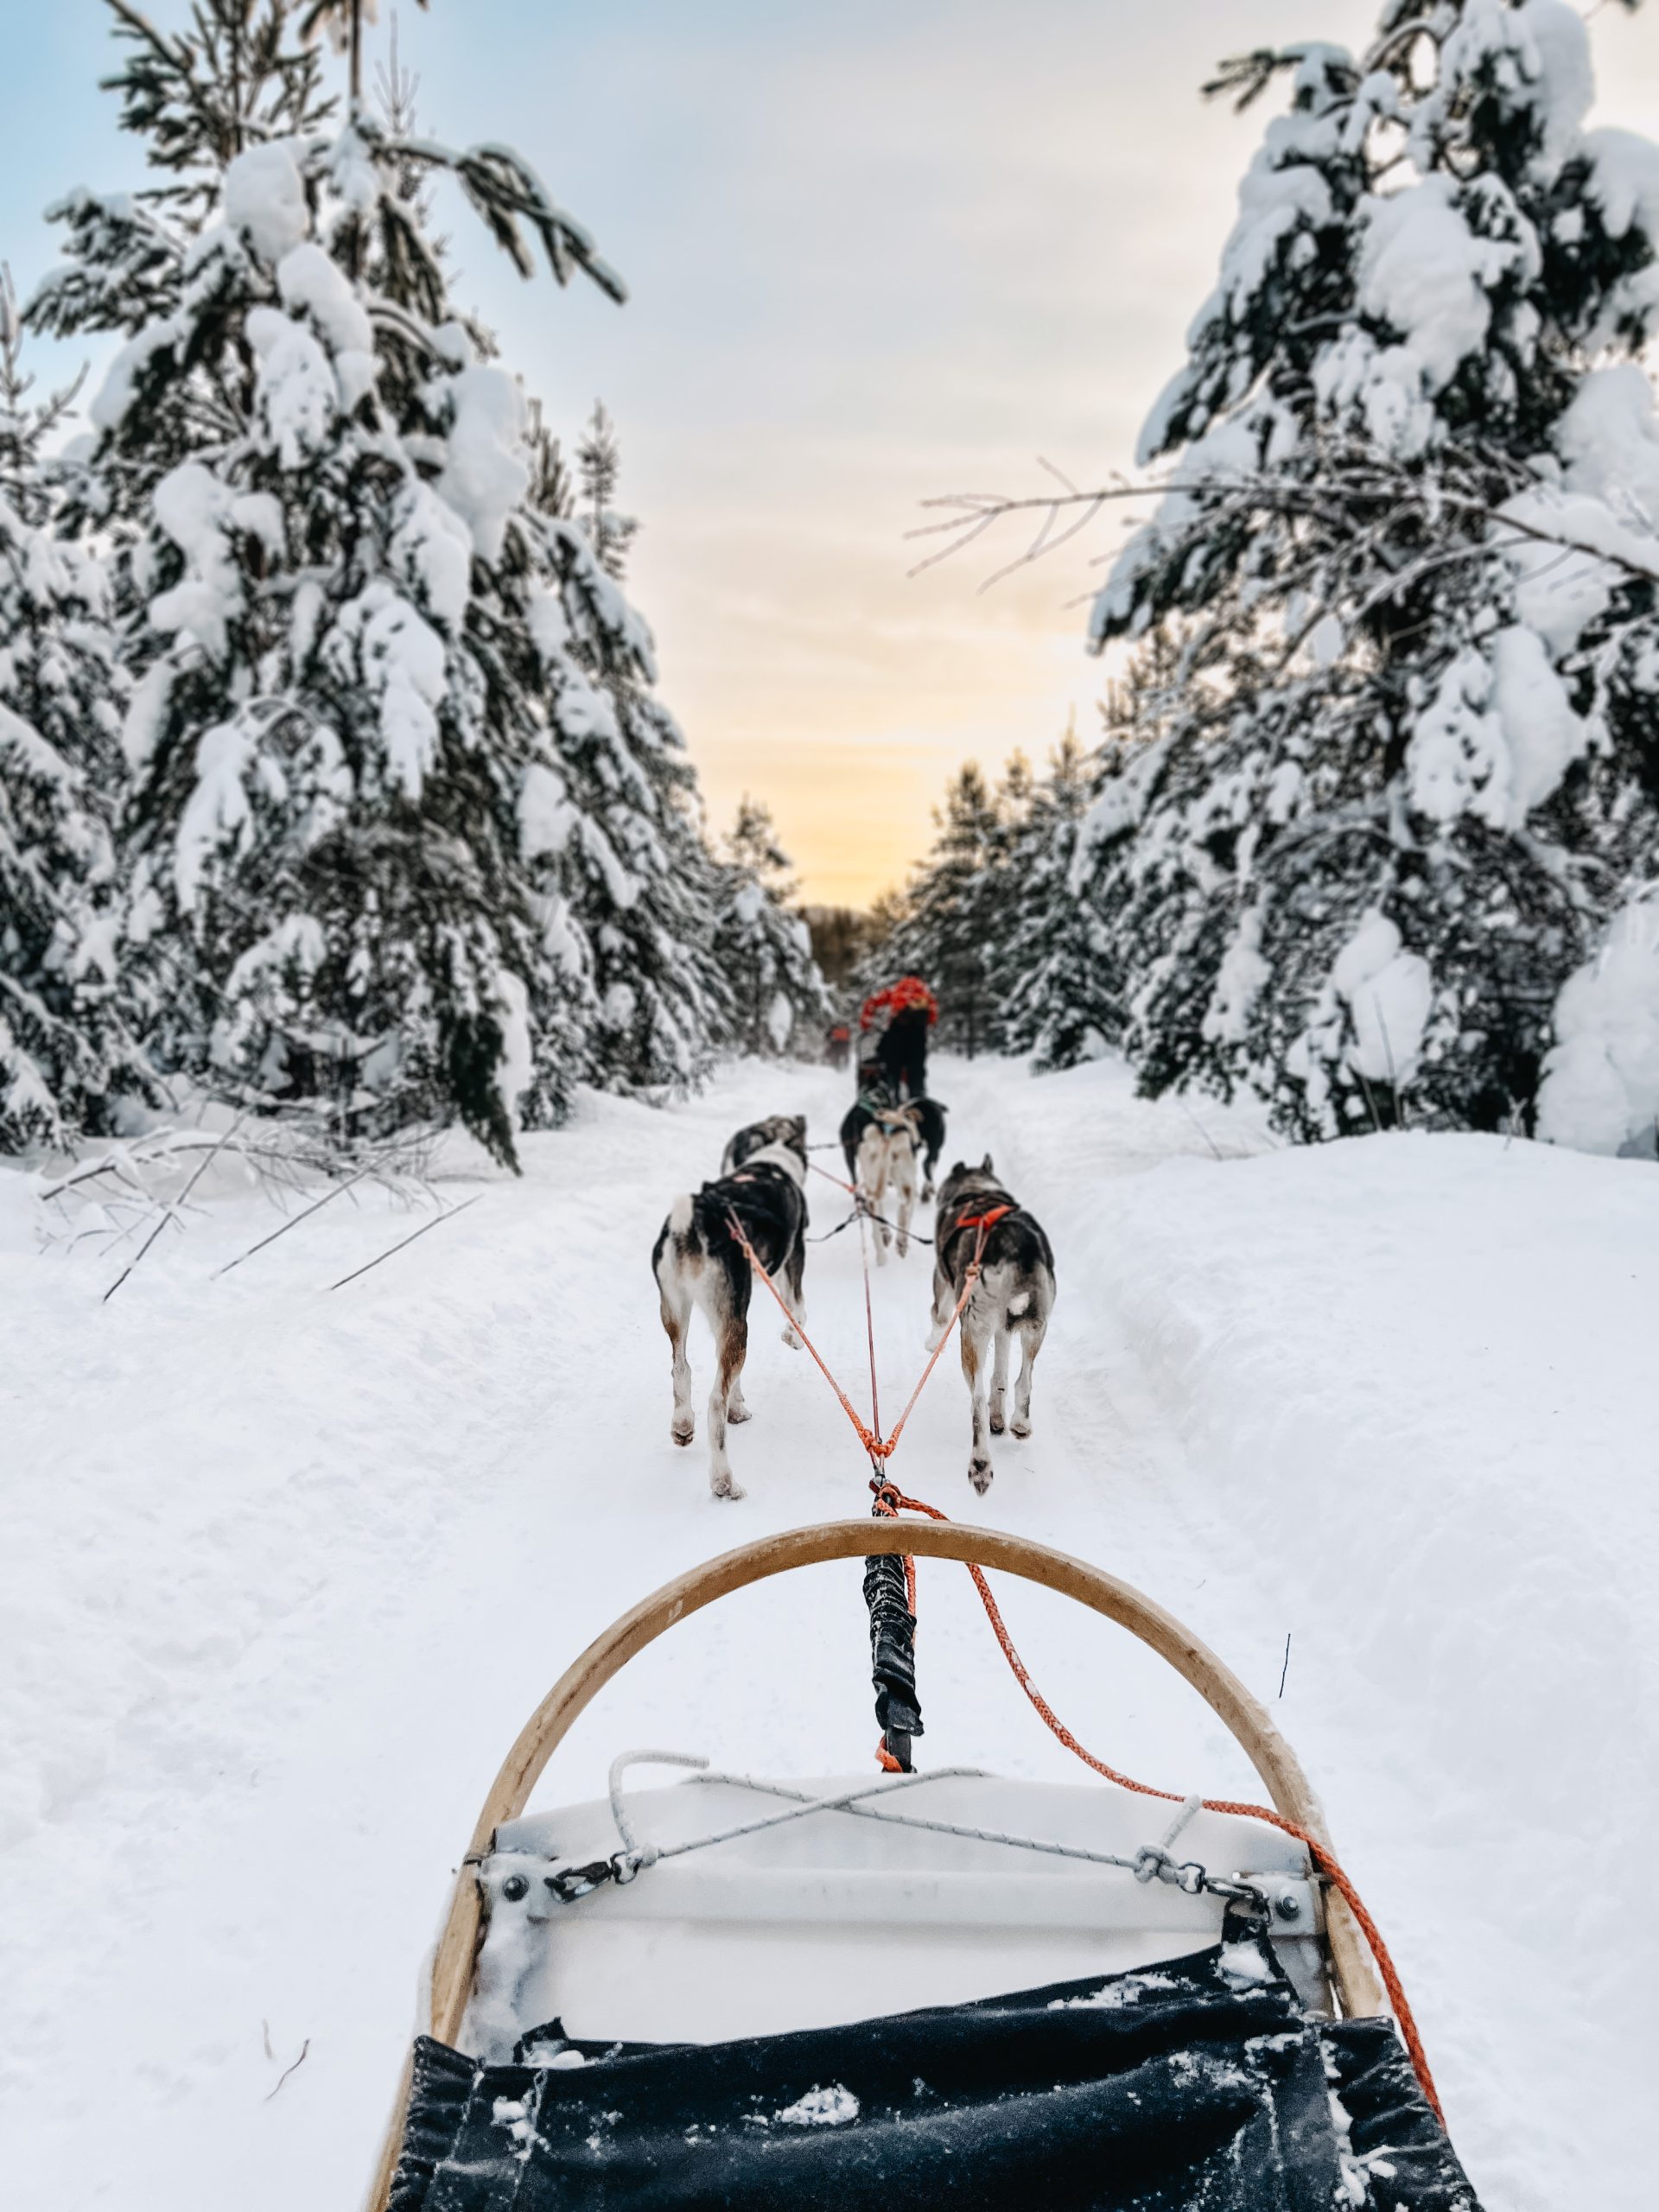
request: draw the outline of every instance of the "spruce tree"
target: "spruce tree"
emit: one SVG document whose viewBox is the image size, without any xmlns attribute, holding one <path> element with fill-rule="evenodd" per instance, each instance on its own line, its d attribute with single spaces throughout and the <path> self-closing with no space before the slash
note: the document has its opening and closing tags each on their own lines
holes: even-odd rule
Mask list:
<svg viewBox="0 0 1659 2212">
<path fill-rule="evenodd" d="M 721 867 L 715 950 L 730 995 L 730 1039 L 739 1050 L 766 1057 L 817 1050 L 834 1005 L 814 955 L 809 925 L 798 909 L 789 858 L 779 844 L 771 813 L 763 804 L 745 795 L 724 843 L 725 858 Z"/>
<path fill-rule="evenodd" d="M 82 195 L 64 205 L 73 264 L 43 289 L 33 312 L 48 327 L 130 331 L 92 411 L 102 435 L 86 503 L 138 533 L 124 569 L 137 685 L 125 733 L 133 769 L 130 933 L 150 971 L 152 1046 L 162 1062 L 253 1103 L 323 1112 L 340 1136 L 454 1114 L 509 1161 L 515 1123 L 556 1119 L 586 1062 L 592 950 L 531 880 L 572 766 L 609 703 L 568 644 L 573 626 L 620 638 L 633 620 L 576 534 L 530 512 L 523 397 L 450 302 L 442 258 L 427 234 L 418 183 L 435 167 L 452 170 L 497 238 L 528 273 L 535 240 L 562 281 L 579 268 L 616 297 L 621 286 L 514 155 L 492 146 L 461 154 L 391 133 L 359 106 L 340 130 L 326 125 L 313 56 L 295 45 L 280 0 L 205 0 L 190 32 L 167 39 L 113 0 L 134 55 L 115 86 L 168 179 L 129 217 Z"/>
<path fill-rule="evenodd" d="M 121 683 L 101 565 L 56 528 L 54 484 L 42 448 L 68 412 L 70 392 L 36 401 L 21 354 L 21 327 L 10 271 L 0 264 L 0 1152 L 70 1146 L 80 1134 L 108 1132 L 124 1099 L 143 1099 L 154 1088 L 123 1018 L 118 939 L 118 880 L 111 822 L 119 788 Z"/>
<path fill-rule="evenodd" d="M 1110 960 L 1091 906 L 1074 895 L 1071 886 L 1082 823 L 1101 776 L 1070 728 L 1052 756 L 1047 773 L 1033 785 L 1022 817 L 1009 840 L 997 929 L 990 950 L 991 986 L 1000 1008 L 1004 1050 L 1033 1054 L 1039 1069 L 1065 1066 L 1098 1053 L 1105 1039 L 1101 987 Z"/>
<path fill-rule="evenodd" d="M 972 1055 L 999 1048 L 1002 1036 L 1001 1001 L 995 979 L 995 954 L 1007 838 L 1007 815 L 976 763 L 969 762 L 951 779 L 935 817 L 937 833 L 931 850 L 906 891 L 902 918 L 880 947 L 872 965 L 888 981 L 898 973 L 913 972 L 931 984 L 939 1002 L 938 1042 Z M 1023 792 L 1027 771 L 1016 774 L 1016 798 Z"/>
<path fill-rule="evenodd" d="M 558 612 L 539 617 L 548 678 L 565 698 L 556 766 L 543 781 L 555 832 L 539 854 L 543 886 L 556 885 L 588 946 L 592 998 L 588 1072 L 596 1083 L 626 1090 L 683 1090 L 705 1072 L 730 1022 L 731 992 L 715 939 L 721 892 L 702 837 L 696 779 L 677 723 L 653 694 L 656 650 L 649 629 L 620 588 L 626 554 L 637 526 L 614 509 L 620 454 L 610 419 L 597 407 L 577 454 L 578 487 L 573 492 L 561 467 L 544 471 L 536 519 L 547 575 L 558 582 Z"/>
<path fill-rule="evenodd" d="M 1147 1087 L 1248 1085 L 1270 1098 L 1278 1126 L 1304 1138 L 1410 1121 L 1464 1128 L 1529 1122 L 1557 995 L 1651 861 L 1656 836 L 1659 432 L 1641 353 L 1659 315 L 1659 149 L 1624 133 L 1583 127 L 1592 90 L 1586 28 L 1563 0 L 1390 0 L 1368 54 L 1322 45 L 1244 57 L 1217 80 L 1246 104 L 1287 72 L 1293 94 L 1249 174 L 1217 288 L 1193 325 L 1190 357 L 1153 412 L 1142 458 L 1173 463 L 1176 486 L 1119 560 L 1095 611 L 1094 641 L 1165 636 L 1179 645 L 1181 706 L 1163 738 L 1115 759 L 1088 828 L 1097 921 L 1122 964 L 1120 1033 Z"/>
</svg>

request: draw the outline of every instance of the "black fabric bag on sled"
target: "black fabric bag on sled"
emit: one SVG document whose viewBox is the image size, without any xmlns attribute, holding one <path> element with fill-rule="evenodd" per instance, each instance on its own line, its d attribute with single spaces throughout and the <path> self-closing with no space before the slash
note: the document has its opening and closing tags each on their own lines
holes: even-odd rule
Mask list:
<svg viewBox="0 0 1659 2212">
<path fill-rule="evenodd" d="M 556 2022 L 519 2045 L 537 2063 L 484 2066 L 425 2037 L 416 2045 L 410 2105 L 391 2212 L 1479 2212 L 1475 2198 L 1389 2022 L 1326 2022 L 1306 2014 L 1262 1946 L 1247 1936 L 1155 1968 L 825 2029 L 699 2046 L 564 2044 Z"/>
</svg>

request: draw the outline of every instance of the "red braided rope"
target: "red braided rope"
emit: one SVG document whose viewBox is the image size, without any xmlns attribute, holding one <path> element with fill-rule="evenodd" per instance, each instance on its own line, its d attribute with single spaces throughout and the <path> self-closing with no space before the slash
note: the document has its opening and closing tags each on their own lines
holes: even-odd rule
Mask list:
<svg viewBox="0 0 1659 2212">
<path fill-rule="evenodd" d="M 956 1307 L 890 1437 L 882 1440 L 878 1428 L 868 1427 L 817 1350 L 798 1318 L 793 1313 L 757 1255 L 734 1209 L 727 1207 L 727 1218 L 732 1235 L 749 1261 L 753 1272 L 768 1290 L 838 1398 L 874 1467 L 889 1458 L 968 1301 L 979 1276 L 981 1257 L 988 1230 L 1010 1209 L 1003 1208 L 957 1226 L 977 1228 L 976 1251 L 966 1272 L 963 1290 Z M 865 1270 L 867 1321 L 870 1337 L 873 1413 L 879 1423 L 879 1410 L 874 1402 L 874 1351 L 867 1258 Z"/>
<path fill-rule="evenodd" d="M 734 1210 L 727 1209 L 731 1232 L 835 1392 L 872 1461 L 875 1516 L 892 1518 L 908 1510 L 943 1522 L 950 1518 L 940 1510 L 900 1492 L 880 1473 L 880 1463 L 888 1459 L 976 1283 L 988 1230 L 1013 1208 L 1005 1206 L 957 1221 L 957 1229 L 976 1229 L 976 1249 L 952 1315 L 891 1436 L 885 1440 L 863 1421 L 760 1261 Z M 1418 2081 L 1437 2118 L 1444 2124 L 1444 2113 L 1412 2010 L 1387 1945 L 1351 1880 L 1325 1845 L 1303 1827 L 1268 1807 L 1241 1802 L 1201 1799 L 1205 1809 L 1262 1821 L 1302 1842 L 1316 1868 L 1342 1895 L 1371 1951 Z M 1058 1718 L 1034 1684 L 1011 1637 L 982 1567 L 969 1562 L 969 1573 L 1002 1652 L 1028 1700 L 1059 1742 L 1102 1777 L 1137 1794 L 1173 1802 L 1183 1802 L 1182 1794 L 1148 1785 L 1114 1768 L 1086 1749 Z M 869 1332 L 874 1414 L 877 1419 L 873 1319 L 868 1306 L 868 1267 L 866 1255 L 867 1325 Z M 907 1602 L 913 1616 L 916 1610 L 915 1559 L 905 1554 Z M 877 1760 L 885 1771 L 903 1771 L 882 1743 L 877 1745 Z"/>
<path fill-rule="evenodd" d="M 1416 2076 L 1433 2110 L 1444 2126 L 1445 2115 L 1410 2005 L 1384 1939 L 1351 1879 L 1327 1847 L 1306 1829 L 1270 1808 L 1244 1802 L 1201 1799 L 1205 1810 L 1263 1821 L 1303 1843 L 1315 1866 L 1340 1892 L 1361 1929 L 1376 1963 Z M 1034 1684 L 1013 1641 L 982 1567 L 969 1561 L 968 1568 L 1001 1650 L 1023 1692 L 1058 1742 L 1108 1781 L 1135 1793 L 1173 1802 L 1183 1802 L 1182 1794 L 1148 1785 L 1110 1766 L 1086 1749 L 1058 1718 Z M 889 1483 L 875 1487 L 874 1513 L 895 1519 L 900 1510 L 911 1510 L 941 1522 L 950 1517 L 928 1503 L 901 1494 Z M 912 1611 L 914 1608 L 914 1561 L 907 1557 Z"/>
</svg>

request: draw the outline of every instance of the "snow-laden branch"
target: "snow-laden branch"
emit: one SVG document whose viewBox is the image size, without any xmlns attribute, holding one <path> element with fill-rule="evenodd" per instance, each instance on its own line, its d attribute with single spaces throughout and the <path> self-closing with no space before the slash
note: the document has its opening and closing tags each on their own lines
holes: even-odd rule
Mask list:
<svg viewBox="0 0 1659 2212">
<path fill-rule="evenodd" d="M 589 232 L 555 203 L 534 170 L 513 148 L 488 142 L 459 151 L 425 137 L 381 137 L 378 149 L 384 157 L 448 170 L 456 177 L 469 200 L 524 276 L 534 273 L 535 257 L 520 229 L 520 218 L 540 237 L 552 273 L 560 285 L 567 285 L 575 269 L 581 268 L 610 298 L 622 304 L 628 296 L 623 280 L 598 254 Z M 365 137 L 375 128 L 359 115 L 355 126 Z"/>
</svg>

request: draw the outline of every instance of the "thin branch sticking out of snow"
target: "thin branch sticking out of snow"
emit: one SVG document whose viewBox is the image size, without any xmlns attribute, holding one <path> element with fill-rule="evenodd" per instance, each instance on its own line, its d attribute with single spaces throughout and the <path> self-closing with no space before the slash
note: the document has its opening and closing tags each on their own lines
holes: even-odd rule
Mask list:
<svg viewBox="0 0 1659 2212">
<path fill-rule="evenodd" d="M 231 1123 L 198 1165 L 175 1204 L 163 1205 L 159 1218 L 132 1260 L 105 1293 L 101 1302 L 108 1302 L 144 1258 L 168 1223 L 174 1220 L 206 1172 L 241 1125 L 242 1116 Z"/>
<path fill-rule="evenodd" d="M 480 1192 L 435 1217 L 358 1268 L 327 1287 L 331 1291 L 342 1287 L 365 1274 L 435 1228 L 451 1219 L 476 1204 L 484 1194 Z"/>
<path fill-rule="evenodd" d="M 236 1257 L 215 1271 L 215 1280 L 242 1264 L 375 1172 L 376 1163 L 371 1162 L 336 1185 Z"/>
<path fill-rule="evenodd" d="M 269 2101 L 276 2096 L 289 2077 L 304 2061 L 308 2052 L 310 2038 L 306 2037 L 296 2057 L 283 2072 L 264 2101 Z M 267 2047 L 269 2050 L 269 2039 L 267 2035 Z"/>
</svg>

